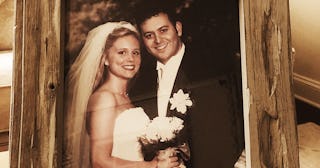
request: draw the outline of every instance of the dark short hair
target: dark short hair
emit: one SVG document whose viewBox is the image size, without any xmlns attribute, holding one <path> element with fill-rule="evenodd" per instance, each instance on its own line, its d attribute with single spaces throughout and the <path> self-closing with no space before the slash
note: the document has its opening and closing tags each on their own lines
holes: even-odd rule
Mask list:
<svg viewBox="0 0 320 168">
<path fill-rule="evenodd" d="M 170 22 L 174 25 L 179 20 L 177 15 L 176 12 L 176 8 L 175 10 L 176 4 L 171 0 L 141 0 L 137 5 L 137 7 L 134 13 L 134 18 L 136 23 L 139 30 L 140 32 L 140 27 L 142 23 L 153 16 L 158 15 L 156 14 L 162 13 L 167 14 L 168 17 Z"/>
</svg>

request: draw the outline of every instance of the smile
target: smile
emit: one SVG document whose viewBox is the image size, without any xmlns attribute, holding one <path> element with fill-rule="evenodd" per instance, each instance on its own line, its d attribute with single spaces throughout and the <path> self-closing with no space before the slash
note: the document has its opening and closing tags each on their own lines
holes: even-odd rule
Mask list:
<svg viewBox="0 0 320 168">
<path fill-rule="evenodd" d="M 134 70 L 135 68 L 135 66 L 133 65 L 124 65 L 123 68 L 127 70 Z"/>
<path fill-rule="evenodd" d="M 161 50 L 165 48 L 166 48 L 167 44 L 165 43 L 160 45 L 159 45 L 154 48 L 157 50 Z"/>
</svg>

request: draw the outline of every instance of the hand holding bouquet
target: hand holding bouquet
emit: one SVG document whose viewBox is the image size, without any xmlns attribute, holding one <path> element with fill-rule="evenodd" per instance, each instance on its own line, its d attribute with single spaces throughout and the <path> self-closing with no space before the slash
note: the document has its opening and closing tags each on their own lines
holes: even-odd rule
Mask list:
<svg viewBox="0 0 320 168">
<path fill-rule="evenodd" d="M 150 121 L 150 122 L 146 127 L 144 132 L 138 139 L 141 145 L 141 150 L 144 156 L 145 160 L 149 161 L 153 159 L 156 155 L 159 159 L 178 155 L 184 160 L 188 160 L 190 156 L 190 151 L 187 144 L 183 134 L 184 134 L 183 127 L 184 129 L 183 120 L 176 117 L 157 117 Z M 179 168 L 185 167 L 182 163 Z"/>
</svg>

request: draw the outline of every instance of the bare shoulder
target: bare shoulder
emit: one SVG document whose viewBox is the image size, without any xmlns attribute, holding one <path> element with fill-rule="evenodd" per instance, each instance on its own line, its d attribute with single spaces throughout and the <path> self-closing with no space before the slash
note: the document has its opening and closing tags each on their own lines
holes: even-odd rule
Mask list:
<svg viewBox="0 0 320 168">
<path fill-rule="evenodd" d="M 113 93 L 112 93 L 108 91 L 95 91 L 90 97 L 88 102 L 87 111 L 96 111 L 100 110 L 105 109 L 115 108 L 117 104 L 116 103 L 116 99 Z"/>
<path fill-rule="evenodd" d="M 109 135 L 108 133 L 112 132 L 112 130 L 108 130 L 111 128 L 116 116 L 116 102 L 114 94 L 110 92 L 106 91 L 96 91 L 90 96 L 87 108 L 87 114 L 86 119 L 87 129 L 91 139 L 104 139 Z"/>
</svg>

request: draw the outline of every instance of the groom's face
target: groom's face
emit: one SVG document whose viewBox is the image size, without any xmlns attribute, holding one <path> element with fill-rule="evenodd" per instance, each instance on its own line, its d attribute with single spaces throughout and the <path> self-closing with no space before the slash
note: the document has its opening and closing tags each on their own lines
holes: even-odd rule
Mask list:
<svg viewBox="0 0 320 168">
<path fill-rule="evenodd" d="M 168 14 L 160 13 L 156 15 L 155 15 L 143 22 L 140 26 L 143 39 L 145 45 L 148 52 L 154 56 L 161 62 L 164 64 L 173 56 L 178 52 L 182 45 L 181 39 L 180 38 L 182 34 L 182 25 L 180 22 L 176 22 L 174 26 L 169 19 L 167 15 Z"/>
</svg>

